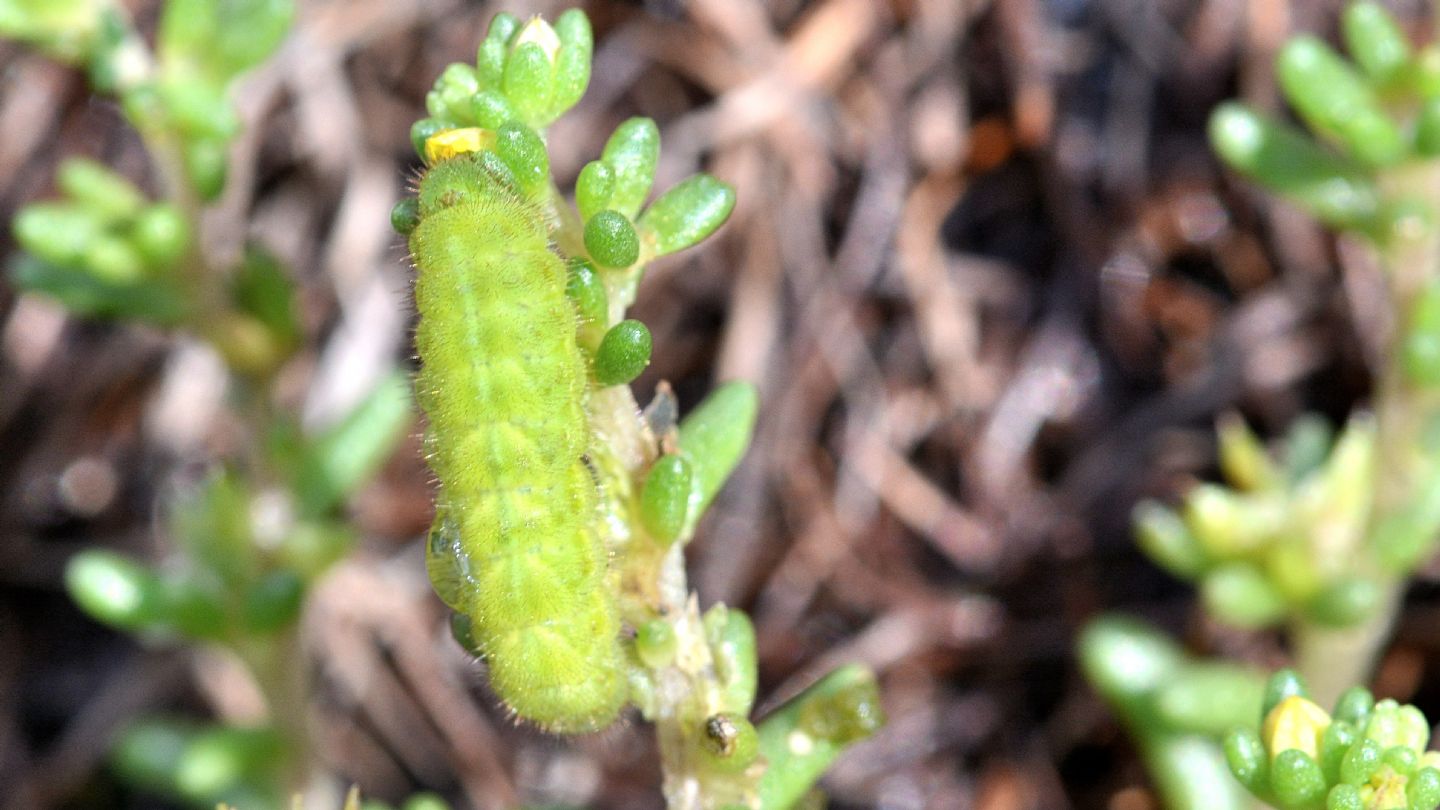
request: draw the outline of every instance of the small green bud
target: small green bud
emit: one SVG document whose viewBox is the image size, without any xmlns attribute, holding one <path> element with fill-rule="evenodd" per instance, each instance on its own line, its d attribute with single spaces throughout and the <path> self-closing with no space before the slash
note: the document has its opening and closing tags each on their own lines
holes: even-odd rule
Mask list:
<svg viewBox="0 0 1440 810">
<path fill-rule="evenodd" d="M 1335 721 L 1331 723 L 1322 735 L 1319 753 L 1319 761 L 1328 783 L 1338 783 L 1344 758 L 1350 748 L 1360 736 L 1353 726 L 1348 723 Z"/>
<path fill-rule="evenodd" d="M 1370 713 L 1364 733 L 1366 738 L 1373 740 L 1383 747 L 1404 746 L 1417 752 L 1425 750 L 1429 740 L 1430 727 L 1423 713 L 1412 705 L 1401 705 L 1393 700 L 1387 699 L 1378 702 Z"/>
<path fill-rule="evenodd" d="M 224 188 L 228 167 L 228 149 L 225 141 L 216 139 L 194 139 L 185 144 L 183 150 L 183 158 L 190 184 L 204 201 L 211 201 L 219 197 Z"/>
<path fill-rule="evenodd" d="M 1383 7 L 1373 2 L 1356 2 L 1348 6 L 1342 14 L 1342 29 L 1346 46 L 1355 61 L 1371 80 L 1381 84 L 1389 84 L 1401 78 L 1409 65 L 1412 56 L 1409 42 L 1395 20 Z"/>
<path fill-rule="evenodd" d="M 1231 772 L 1242 785 L 1252 792 L 1257 793 L 1266 792 L 1268 785 L 1269 757 L 1259 736 L 1252 728 L 1237 728 L 1225 737 L 1223 745 L 1226 761 Z"/>
<path fill-rule="evenodd" d="M 755 634 L 752 624 L 744 612 L 718 604 L 704 613 L 703 622 L 707 641 L 714 659 L 717 677 L 721 685 L 725 710 L 740 716 L 748 715 L 753 705 L 757 687 L 757 658 Z"/>
<path fill-rule="evenodd" d="M 635 645 L 636 651 L 642 662 L 647 666 L 654 669 L 666 668 L 673 661 L 677 645 L 677 640 L 672 625 L 664 619 L 654 619 L 643 624 L 636 630 Z"/>
<path fill-rule="evenodd" d="M 1294 38 L 1283 48 L 1277 60 L 1277 73 L 1282 89 L 1300 116 L 1316 131 L 1331 136 L 1360 161 L 1370 166 L 1383 166 L 1394 162 L 1403 156 L 1404 147 L 1398 127 L 1388 118 L 1371 90 L 1327 44 L 1311 35 Z"/>
<path fill-rule="evenodd" d="M 642 521 L 646 529 L 656 541 L 667 546 L 679 538 L 686 528 L 689 503 L 693 489 L 692 472 L 689 462 L 681 455 L 665 455 L 657 459 L 647 474 L 642 488 L 640 509 Z"/>
<path fill-rule="evenodd" d="M 522 120 L 533 126 L 542 127 L 549 123 L 548 116 L 555 90 L 553 63 L 544 46 L 537 42 L 517 42 L 506 60 L 502 78 L 502 86 L 505 96 L 509 99 Z"/>
<path fill-rule="evenodd" d="M 65 585 L 72 599 L 89 615 L 106 624 L 123 629 L 134 630 L 155 623 L 163 600 L 159 578 L 150 569 L 113 552 L 92 549 L 79 552 L 68 562 L 65 572 Z"/>
<path fill-rule="evenodd" d="M 278 737 L 270 729 L 254 729 L 223 726 L 204 731 L 195 737 L 185 749 L 174 774 L 175 785 L 182 795 L 196 802 L 208 802 L 239 785 L 248 777 L 278 762 L 282 749 Z"/>
<path fill-rule="evenodd" d="M 190 242 L 189 227 L 180 210 L 167 202 L 147 207 L 132 224 L 130 234 L 136 248 L 152 270 L 159 271 L 169 270 L 184 256 Z"/>
<path fill-rule="evenodd" d="M 510 41 L 521 28 L 521 20 L 515 15 L 508 12 L 499 12 L 492 19 L 488 27 L 485 40 L 499 42 L 508 46 Z"/>
<path fill-rule="evenodd" d="M 15 237 L 24 249 L 42 260 L 61 266 L 73 266 L 80 263 L 89 247 L 103 233 L 103 225 L 93 213 L 70 206 L 52 203 L 38 203 L 26 206 L 16 215 L 13 226 Z"/>
<path fill-rule="evenodd" d="M 501 93 L 495 90 L 482 90 L 474 95 L 471 100 L 471 116 L 480 127 L 497 131 L 501 126 L 518 120 L 518 114 L 508 99 Z"/>
<path fill-rule="evenodd" d="M 1351 228 L 1368 226 L 1374 218 L 1378 207 L 1378 195 L 1373 183 L 1356 163 L 1326 150 L 1294 128 L 1279 123 L 1238 103 L 1221 104 L 1211 116 L 1209 127 L 1210 140 L 1217 153 L 1233 168 L 1297 204 L 1326 224 Z"/>
<path fill-rule="evenodd" d="M 598 265 L 609 268 L 626 268 L 635 263 L 639 256 L 639 241 L 635 229 L 625 215 L 614 210 L 607 209 L 596 214 L 587 221 L 584 228 L 583 239 L 586 250 Z"/>
<path fill-rule="evenodd" d="M 303 580 L 296 573 L 286 570 L 276 570 L 265 575 L 254 584 L 246 595 L 243 611 L 245 625 L 253 632 L 261 634 L 273 633 L 293 623 L 299 615 L 303 601 L 305 588 Z"/>
<path fill-rule="evenodd" d="M 1327 786 L 1319 765 L 1307 754 L 1300 750 L 1290 749 L 1279 754 L 1274 760 L 1270 780 L 1272 789 L 1280 804 L 1285 807 L 1305 807 L 1318 804 L 1325 798 Z"/>
<path fill-rule="evenodd" d="M 708 766 L 723 773 L 737 773 L 746 769 L 759 755 L 759 740 L 755 727 L 743 717 L 720 713 L 707 718 L 699 738 L 705 761 Z"/>
<path fill-rule="evenodd" d="M 1201 595 L 1207 609 L 1220 620 L 1244 629 L 1255 629 L 1273 624 L 1285 616 L 1288 607 L 1282 595 L 1254 565 L 1244 562 L 1230 562 L 1217 567 L 1205 575 L 1201 584 Z"/>
<path fill-rule="evenodd" d="M 503 125 L 496 133 L 495 152 L 511 170 L 520 189 L 528 196 L 535 196 L 544 191 L 549 178 L 549 162 L 545 144 L 533 130 L 517 121 Z"/>
<path fill-rule="evenodd" d="M 1364 810 L 1364 800 L 1358 787 L 1346 784 L 1339 784 L 1331 788 L 1326 800 L 1326 810 Z"/>
<path fill-rule="evenodd" d="M 634 217 L 651 190 L 659 154 L 659 131 L 652 119 L 636 117 L 623 122 L 610 137 L 602 153 L 602 158 L 614 174 L 615 184 L 609 207 L 628 217 Z"/>
<path fill-rule="evenodd" d="M 1141 501 L 1134 509 L 1132 517 L 1139 546 L 1155 563 L 1180 578 L 1193 579 L 1203 572 L 1210 562 L 1206 554 L 1184 523 L 1175 512 L 1154 501 Z"/>
<path fill-rule="evenodd" d="M 560 43 L 560 48 L 556 56 L 554 72 L 554 94 L 548 115 L 553 120 L 575 105 L 584 94 L 590 79 L 593 54 L 593 36 L 589 20 L 582 10 L 570 8 L 558 17 L 555 24 L 555 31 Z"/>
<path fill-rule="evenodd" d="M 427 112 L 431 118 L 453 121 L 463 124 L 468 124 L 472 108 L 471 99 L 481 88 L 476 69 L 469 65 L 461 63 L 452 63 L 445 68 L 426 97 Z"/>
<path fill-rule="evenodd" d="M 1415 770 L 1419 758 L 1415 751 L 1402 745 L 1397 745 L 1386 750 L 1382 756 L 1382 761 L 1398 773 L 1407 776 Z"/>
<path fill-rule="evenodd" d="M 648 328 L 638 320 L 628 319 L 617 324 L 607 331 L 596 352 L 594 366 L 597 381 L 603 386 L 619 385 L 628 383 L 636 378 L 650 362 L 652 347 L 652 339 Z"/>
<path fill-rule="evenodd" d="M 102 220 L 111 221 L 126 219 L 136 216 L 145 204 L 145 199 L 139 190 L 125 178 L 96 162 L 85 159 L 71 158 L 61 163 L 57 175 L 57 184 L 62 191 L 82 207 L 91 211 Z"/>
<path fill-rule="evenodd" d="M 1352 746 L 1343 759 L 1341 764 L 1340 779 L 1342 783 L 1358 787 L 1368 783 L 1382 763 L 1383 750 L 1379 744 L 1369 739 L 1363 739 L 1357 744 Z"/>
<path fill-rule="evenodd" d="M 112 749 L 111 760 L 116 771 L 129 783 L 153 791 L 173 790 L 174 776 L 185 750 L 198 734 L 195 724 L 189 721 L 164 717 L 148 716 L 130 723 L 121 730 Z"/>
<path fill-rule="evenodd" d="M 661 256 L 680 251 L 697 244 L 718 229 L 728 218 L 734 207 L 735 193 L 732 187 L 706 174 L 700 174 L 685 180 L 670 189 L 653 203 L 640 218 L 638 225 L 645 239 L 652 244 L 652 255 Z"/>
<path fill-rule="evenodd" d="M 1348 688 L 1337 700 L 1333 715 L 1336 721 L 1347 723 L 1357 727 L 1363 727 L 1374 706 L 1374 699 L 1369 690 L 1360 686 Z"/>
<path fill-rule="evenodd" d="M 597 213 L 608 206 L 614 187 L 614 176 L 608 165 L 602 161 L 592 161 L 582 168 L 576 183 L 576 203 L 582 220 L 588 221 Z"/>
<path fill-rule="evenodd" d="M 1409 810 L 1433 810 L 1440 802 L 1440 771 L 1432 767 L 1422 767 L 1410 776 L 1406 788 L 1406 794 Z"/>
<path fill-rule="evenodd" d="M 1267 716 L 1282 702 L 1286 699 L 1293 696 L 1306 697 L 1308 693 L 1303 680 L 1298 673 L 1291 669 L 1286 668 L 1279 670 L 1272 674 L 1266 685 L 1261 709 L 1262 717 Z"/>
<path fill-rule="evenodd" d="M 520 18 L 508 12 L 500 12 L 490 19 L 490 27 L 475 54 L 475 71 L 483 88 L 498 88 L 504 77 L 505 67 L 505 57 L 510 51 L 510 40 L 520 29 Z"/>
<path fill-rule="evenodd" d="M 134 284 L 145 276 L 145 264 L 139 253 L 131 243 L 117 236 L 101 235 L 89 244 L 82 261 L 93 276 L 101 280 L 116 285 Z"/>
<path fill-rule="evenodd" d="M 397 203 L 392 209 L 390 217 L 392 229 L 397 233 L 403 236 L 409 236 L 420 223 L 420 213 L 418 199 L 411 197 L 406 197 Z"/>
<path fill-rule="evenodd" d="M 488 37 L 480 43 L 477 49 L 476 69 L 477 77 L 482 88 L 494 91 L 502 95 L 501 90 L 506 60 L 509 51 L 508 44 L 508 37 Z M 513 15 L 503 14 L 494 18 L 497 23 L 502 15 L 513 19 Z M 496 31 L 495 22 L 492 22 L 491 30 L 492 34 Z"/>
</svg>

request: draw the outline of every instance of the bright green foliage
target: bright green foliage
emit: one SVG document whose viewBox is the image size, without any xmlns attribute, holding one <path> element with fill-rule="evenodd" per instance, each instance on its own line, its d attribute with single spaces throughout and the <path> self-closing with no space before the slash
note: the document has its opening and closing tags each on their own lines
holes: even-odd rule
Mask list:
<svg viewBox="0 0 1440 810">
<path fill-rule="evenodd" d="M 636 652 L 642 662 L 649 667 L 659 669 L 670 665 L 674 658 L 676 647 L 676 637 L 673 627 L 667 620 L 656 619 L 645 623 L 636 629 L 635 644 Z"/>
<path fill-rule="evenodd" d="M 1202 483 L 1187 493 L 1179 513 L 1149 501 L 1138 505 L 1134 520 L 1142 549 L 1173 574 L 1197 581 L 1207 610 L 1224 621 L 1245 628 L 1268 627 L 1297 615 L 1325 626 L 1345 626 L 1366 619 L 1381 601 L 1378 574 L 1365 575 L 1385 563 L 1387 541 L 1377 533 L 1369 532 L 1375 442 L 1373 421 L 1356 417 L 1317 467 L 1304 460 L 1273 461 L 1253 433 L 1239 419 L 1227 418 L 1220 425 L 1220 465 L 1234 488 Z M 1290 446 L 1307 454 L 1315 452 L 1291 439 Z"/>
<path fill-rule="evenodd" d="M 119 555 L 99 550 L 89 550 L 76 555 L 66 570 L 66 585 L 73 598 L 86 612 L 111 625 L 137 631 L 158 621 L 163 611 L 163 599 L 159 577 L 149 570 Z"/>
<path fill-rule="evenodd" d="M 608 207 L 627 217 L 634 217 L 649 194 L 652 186 L 660 148 L 658 128 L 650 118 L 630 118 L 618 126 L 604 148 L 601 159 L 609 168 L 613 178 L 611 191 L 606 201 Z"/>
<path fill-rule="evenodd" d="M 691 526 L 705 511 L 739 462 L 750 441 L 758 408 L 758 393 L 752 385 L 742 382 L 731 382 L 718 387 L 680 423 L 680 448 L 690 463 L 694 485 L 689 513 Z"/>
<path fill-rule="evenodd" d="M 1333 716 L 1311 702 L 1294 672 L 1282 671 L 1273 676 L 1258 731 L 1254 720 L 1230 733 L 1225 742 L 1227 761 L 1233 774 L 1252 794 L 1283 810 L 1306 810 L 1310 808 L 1359 808 L 1365 810 L 1433 810 L 1440 802 L 1440 754 L 1425 751 L 1431 734 L 1428 721 L 1417 708 L 1390 700 L 1375 702 L 1363 688 L 1352 689 L 1337 702 Z"/>
<path fill-rule="evenodd" d="M 1217 743 L 1219 735 L 1259 713 L 1264 685 L 1257 673 L 1235 666 L 1191 660 L 1178 646 L 1156 630 L 1134 619 L 1105 615 L 1091 622 L 1083 631 L 1078 648 L 1080 664 L 1088 680 L 1120 716 L 1135 739 L 1167 807 L 1224 810 L 1243 808 L 1243 797 L 1225 771 L 1224 759 Z"/>
<path fill-rule="evenodd" d="M 650 205 L 638 222 L 642 240 L 649 242 L 651 255 L 658 257 L 683 250 L 703 240 L 727 220 L 735 204 L 735 196 L 732 188 L 708 175 L 700 174 L 681 182 L 666 192 Z"/>
<path fill-rule="evenodd" d="M 562 13 L 553 27 L 538 16 L 523 24 L 511 14 L 497 14 L 479 48 L 475 65 L 453 64 L 445 70 L 425 100 L 430 118 L 454 127 L 480 126 L 491 130 L 514 121 L 536 130 L 543 129 L 577 102 L 588 85 L 593 44 L 588 19 L 578 9 Z"/>
<path fill-rule="evenodd" d="M 873 734 L 885 721 L 874 676 L 861 666 L 848 666 L 832 672 L 765 719 L 759 727 L 759 749 L 768 764 L 760 784 L 760 801 L 763 808 L 788 808 L 799 799 L 844 748 Z"/>
<path fill-rule="evenodd" d="M 608 208 L 596 214 L 587 221 L 584 230 L 585 248 L 597 265 L 608 268 L 625 268 L 634 263 L 639 256 L 640 245 L 638 236 L 633 225 L 624 215 Z"/>
<path fill-rule="evenodd" d="M 1399 128 L 1387 115 L 1369 84 L 1352 70 L 1329 46 L 1316 38 L 1303 36 L 1291 40 L 1279 54 L 1276 70 L 1282 89 L 1303 120 L 1315 131 L 1331 138 L 1361 162 L 1370 165 L 1382 165 L 1395 162 L 1401 155 L 1404 148 Z"/>
<path fill-rule="evenodd" d="M 647 327 L 639 321 L 628 319 L 617 324 L 607 331 L 596 352 L 594 360 L 594 369 L 597 381 L 603 386 L 626 384 L 634 380 L 650 363 L 652 348 L 652 337 Z"/>
<path fill-rule="evenodd" d="M 645 527 L 656 540 L 667 545 L 680 538 L 686 527 L 691 495 L 693 488 L 693 477 L 689 462 L 681 455 L 664 455 L 654 463 L 644 481 L 640 501 L 642 521 Z"/>
<path fill-rule="evenodd" d="M 186 315 L 186 306 L 175 281 L 175 271 L 190 241 L 189 226 L 175 207 L 165 203 L 149 205 L 135 185 L 97 163 L 79 158 L 63 162 L 57 184 L 67 196 L 63 202 L 33 204 L 22 209 L 13 222 L 14 235 L 28 254 L 15 269 L 16 281 L 23 287 L 52 295 L 78 314 L 132 318 L 167 324 L 178 322 Z"/>
<path fill-rule="evenodd" d="M 757 685 L 756 646 L 753 625 L 743 612 L 716 605 L 704 614 L 704 626 L 707 640 L 714 658 L 726 710 L 735 715 L 748 715 L 754 702 Z"/>
<path fill-rule="evenodd" d="M 281 740 L 270 729 L 202 726 L 183 720 L 155 717 L 133 723 L 120 736 L 113 755 L 114 768 L 132 784 L 200 806 L 212 806 L 221 801 L 240 807 L 278 806 L 279 798 L 274 786 L 278 768 L 285 759 Z"/>
<path fill-rule="evenodd" d="M 1414 55 L 1407 39 L 1396 22 L 1383 7 L 1373 2 L 1357 2 L 1346 8 L 1342 17 L 1342 28 L 1347 49 L 1366 76 L 1380 86 L 1392 85 L 1404 80 L 1406 72 L 1411 68 Z"/>
<path fill-rule="evenodd" d="M 1379 3 L 1359 2 L 1348 5 L 1342 23 L 1346 48 L 1356 64 L 1354 68 L 1325 43 L 1311 36 L 1296 37 L 1283 48 L 1275 65 L 1280 84 L 1294 110 L 1321 142 L 1240 104 L 1222 104 L 1211 117 L 1210 136 L 1216 151 L 1235 169 L 1293 201 L 1327 224 L 1362 232 L 1384 245 L 1405 228 L 1397 222 L 1395 211 L 1418 204 L 1404 185 L 1380 184 L 1380 171 L 1402 171 L 1414 158 L 1432 156 L 1440 149 L 1440 110 L 1433 101 L 1440 92 L 1440 51 L 1431 46 L 1415 51 L 1391 15 Z M 1433 220 L 1433 212 L 1423 205 L 1422 220 Z"/>
</svg>

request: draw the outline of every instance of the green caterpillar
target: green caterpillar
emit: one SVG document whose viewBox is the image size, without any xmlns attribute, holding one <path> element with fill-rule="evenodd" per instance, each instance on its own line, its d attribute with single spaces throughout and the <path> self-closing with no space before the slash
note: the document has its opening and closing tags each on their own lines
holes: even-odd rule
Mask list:
<svg viewBox="0 0 1440 810">
<path fill-rule="evenodd" d="M 478 152 L 441 159 L 419 181 L 419 221 L 408 241 L 418 274 L 414 292 L 420 318 L 415 340 L 422 364 L 416 392 L 430 422 L 426 442 L 430 464 L 440 481 L 439 509 L 451 526 L 467 584 L 454 599 L 471 621 L 473 637 L 489 665 L 493 689 L 518 716 L 551 730 L 574 733 L 602 728 L 616 716 L 626 697 L 617 605 L 606 585 L 607 555 L 592 527 L 597 506 L 596 486 L 583 458 L 591 438 L 584 409 L 587 371 L 575 338 L 576 314 L 566 295 L 567 267 L 549 248 L 543 213 L 488 168 Z"/>
</svg>

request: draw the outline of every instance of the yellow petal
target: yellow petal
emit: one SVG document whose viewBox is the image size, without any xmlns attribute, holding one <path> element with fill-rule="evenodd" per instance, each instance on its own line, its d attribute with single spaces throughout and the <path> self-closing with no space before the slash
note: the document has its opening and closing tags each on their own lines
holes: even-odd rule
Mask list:
<svg viewBox="0 0 1440 810">
<path fill-rule="evenodd" d="M 475 127 L 469 127 L 442 131 L 428 138 L 425 143 L 425 155 L 427 163 L 434 164 L 461 154 L 480 151 L 492 147 L 495 142 L 495 135 L 493 131 Z"/>
<path fill-rule="evenodd" d="M 1292 695 L 1275 706 L 1264 720 L 1262 735 L 1272 758 L 1284 751 L 1294 749 L 1301 750 L 1313 758 L 1317 757 L 1321 737 L 1331 723 L 1331 718 L 1321 707 L 1298 695 Z"/>
</svg>

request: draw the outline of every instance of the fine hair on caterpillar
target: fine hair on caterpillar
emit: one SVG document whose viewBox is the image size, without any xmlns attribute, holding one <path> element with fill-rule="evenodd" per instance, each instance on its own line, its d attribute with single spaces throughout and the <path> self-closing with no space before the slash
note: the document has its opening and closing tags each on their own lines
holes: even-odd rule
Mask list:
<svg viewBox="0 0 1440 810">
<path fill-rule="evenodd" d="M 565 292 L 567 273 L 563 260 L 550 249 L 543 209 L 528 201 L 477 153 L 444 159 L 428 170 L 419 182 L 419 219 L 409 243 L 416 269 L 417 349 L 421 362 L 416 394 L 429 419 L 425 449 L 440 484 L 438 506 L 449 540 L 431 546 L 452 553 L 463 580 L 445 598 L 470 619 L 475 643 L 487 661 L 494 691 L 520 717 L 554 731 L 584 733 L 613 721 L 626 697 L 618 608 L 606 584 L 607 553 L 594 529 L 598 493 L 585 456 L 591 437 L 583 402 L 587 388 L 586 363 L 575 340 L 576 314 Z"/>
</svg>

